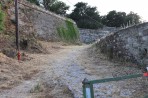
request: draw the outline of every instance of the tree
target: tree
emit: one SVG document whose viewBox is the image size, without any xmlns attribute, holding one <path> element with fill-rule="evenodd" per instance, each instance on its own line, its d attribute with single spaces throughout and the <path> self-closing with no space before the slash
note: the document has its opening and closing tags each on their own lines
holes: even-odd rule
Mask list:
<svg viewBox="0 0 148 98">
<path fill-rule="evenodd" d="M 54 5 L 54 2 L 57 0 L 43 0 L 43 4 L 45 9 L 48 10 L 49 10 L 49 5 L 50 7 L 53 3 Z"/>
<path fill-rule="evenodd" d="M 75 4 L 75 8 L 71 14 L 70 13 L 69 18 L 73 19 L 77 24 L 79 28 L 84 28 L 93 29 L 97 29 L 102 26 L 100 20 L 101 22 L 101 19 L 96 7 L 92 7 L 87 5 L 89 4 L 82 2 L 77 2 L 79 3 Z"/>
<path fill-rule="evenodd" d="M 125 23 L 125 21 L 126 13 L 124 12 L 117 12 L 115 10 L 111 11 L 107 14 L 107 15 L 102 18 L 103 25 L 104 23 L 106 26 L 113 27 L 119 27 Z"/>
<path fill-rule="evenodd" d="M 127 22 L 125 21 L 126 15 L 126 13 L 124 12 L 117 12 L 116 20 L 117 18 L 115 25 L 115 27 L 120 27 Z"/>
<path fill-rule="evenodd" d="M 40 5 L 39 0 L 26 0 L 28 1 L 35 4 L 39 6 Z"/>
<path fill-rule="evenodd" d="M 128 14 L 127 14 L 124 12 L 117 12 L 114 10 L 112 11 L 111 11 L 106 15 L 101 17 L 101 21 L 103 24 L 104 25 L 111 27 L 120 27 L 124 25 L 125 25 L 129 24 L 127 25 L 132 24 L 134 23 L 135 24 L 140 23 L 140 16 L 132 12 L 131 12 Z"/>
<path fill-rule="evenodd" d="M 140 17 L 137 13 L 131 12 L 126 16 L 126 23 L 135 24 L 141 23 L 140 18 Z"/>
<path fill-rule="evenodd" d="M 68 7 L 64 2 L 55 0 L 43 0 L 43 4 L 45 9 L 53 12 L 57 14 L 64 15 L 66 15 L 66 11 L 69 9 L 69 5 Z"/>
<path fill-rule="evenodd" d="M 69 16 L 71 18 L 77 22 L 79 21 L 77 20 L 81 20 L 79 19 L 84 17 L 87 4 L 88 3 L 84 3 L 80 2 L 75 5 L 75 9 L 73 11 Z"/>
<path fill-rule="evenodd" d="M 103 25 L 107 25 L 107 20 L 106 15 L 102 16 L 101 17 L 101 22 Z"/>
<path fill-rule="evenodd" d="M 107 14 L 106 19 L 107 17 L 107 24 L 106 25 L 111 27 L 115 27 L 116 22 L 115 24 L 116 20 L 117 12 L 115 11 L 111 11 Z"/>
</svg>

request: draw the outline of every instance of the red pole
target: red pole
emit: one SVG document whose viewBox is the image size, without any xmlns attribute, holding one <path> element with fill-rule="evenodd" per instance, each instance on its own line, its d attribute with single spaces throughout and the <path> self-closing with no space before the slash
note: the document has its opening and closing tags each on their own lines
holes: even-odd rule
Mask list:
<svg viewBox="0 0 148 98">
<path fill-rule="evenodd" d="M 143 76 L 148 77 L 148 65 L 146 68 L 147 72 L 144 73 Z"/>
<path fill-rule="evenodd" d="M 18 0 L 15 0 L 15 14 L 16 28 L 16 41 L 17 55 L 19 61 L 21 56 L 20 53 L 19 40 L 19 29 L 18 16 Z"/>
<path fill-rule="evenodd" d="M 143 75 L 143 76 L 148 77 L 148 72 L 145 72 Z"/>
</svg>

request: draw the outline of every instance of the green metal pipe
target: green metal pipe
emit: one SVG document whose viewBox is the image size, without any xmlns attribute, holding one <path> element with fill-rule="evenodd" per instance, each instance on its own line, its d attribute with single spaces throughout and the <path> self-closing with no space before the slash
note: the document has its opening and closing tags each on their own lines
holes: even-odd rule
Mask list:
<svg viewBox="0 0 148 98">
<path fill-rule="evenodd" d="M 121 77 L 111 78 L 104 79 L 96 80 L 88 81 L 92 84 L 101 83 L 113 81 L 118 81 L 128 79 L 142 77 L 144 75 L 142 74 L 136 74 L 134 75 L 130 75 Z"/>
</svg>

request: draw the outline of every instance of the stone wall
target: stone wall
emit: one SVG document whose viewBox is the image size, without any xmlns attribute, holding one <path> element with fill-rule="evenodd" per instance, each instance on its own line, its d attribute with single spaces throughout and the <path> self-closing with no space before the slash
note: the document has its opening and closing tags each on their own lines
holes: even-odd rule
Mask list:
<svg viewBox="0 0 148 98">
<path fill-rule="evenodd" d="M 123 29 L 111 34 L 104 38 L 100 39 L 100 40 L 96 45 L 100 47 L 101 51 L 102 52 L 108 54 L 111 58 L 115 58 L 119 59 L 122 58 L 122 59 L 131 61 L 138 64 L 144 65 L 148 64 L 148 23 L 145 23 L 141 24 L 129 27 L 130 28 Z"/>
<path fill-rule="evenodd" d="M 104 29 L 106 28 L 103 29 L 99 30 L 101 29 L 96 30 L 88 29 L 79 29 L 80 35 L 80 41 L 83 43 L 89 44 L 94 42 L 101 38 L 106 36 L 107 35 L 111 32 L 113 32 L 108 29 Z"/>
<path fill-rule="evenodd" d="M 66 27 L 65 22 L 66 18 L 55 14 L 51 12 L 47 11 L 46 10 L 42 8 L 27 2 L 26 0 L 20 0 L 21 3 L 23 3 L 23 4 L 19 4 L 19 17 L 20 33 L 25 34 L 32 35 L 32 33 L 35 37 L 45 40 L 58 41 L 59 39 L 57 32 L 57 28 L 61 27 L 62 26 Z M 9 10 L 9 14 L 12 20 L 14 20 L 15 19 L 14 14 L 14 7 L 10 9 Z M 22 5 L 24 4 L 27 5 L 27 6 Z M 33 8 L 30 8 L 31 7 Z M 37 10 L 34 10 L 35 9 Z"/>
</svg>

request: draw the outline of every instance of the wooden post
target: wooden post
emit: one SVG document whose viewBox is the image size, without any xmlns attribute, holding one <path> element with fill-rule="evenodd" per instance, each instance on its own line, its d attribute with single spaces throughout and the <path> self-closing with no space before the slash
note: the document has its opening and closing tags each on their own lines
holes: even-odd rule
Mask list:
<svg viewBox="0 0 148 98">
<path fill-rule="evenodd" d="M 17 54 L 18 60 L 20 60 L 20 53 L 19 40 L 19 29 L 18 16 L 18 0 L 15 0 L 15 14 L 16 28 L 16 48 L 18 53 Z"/>
</svg>

